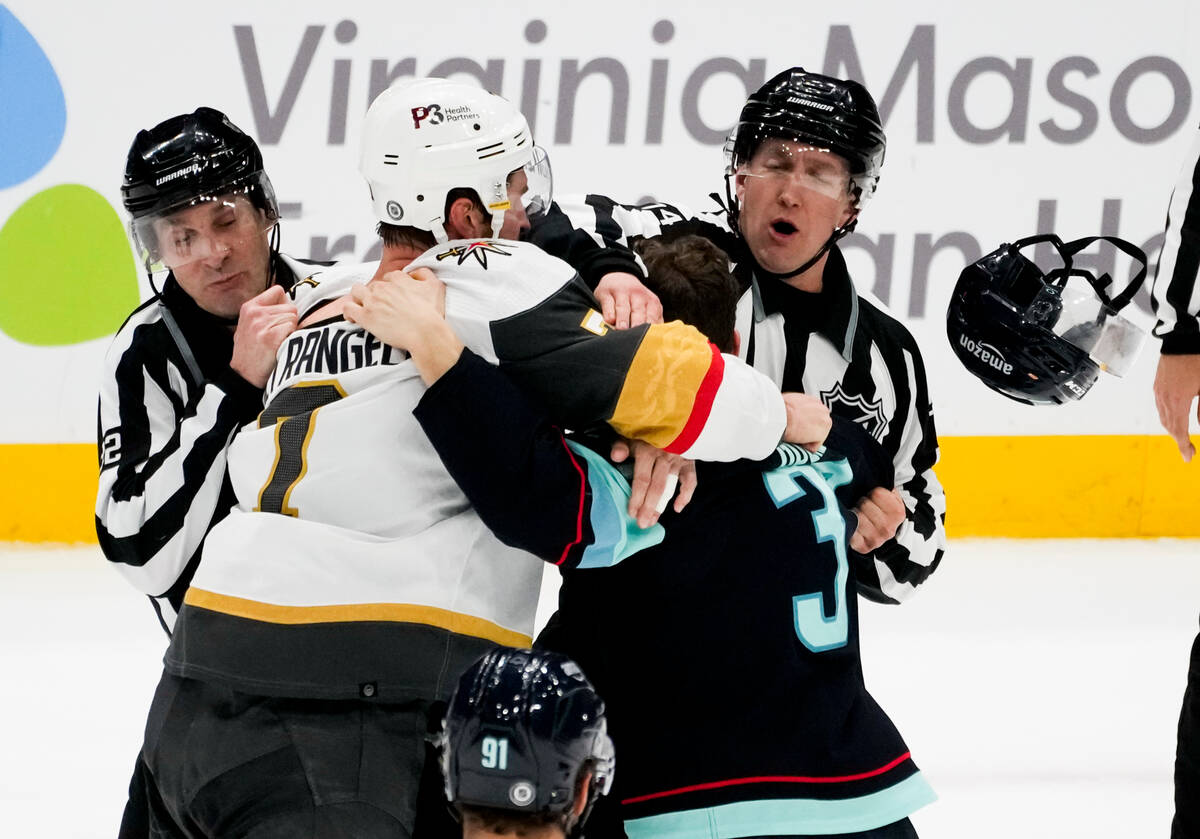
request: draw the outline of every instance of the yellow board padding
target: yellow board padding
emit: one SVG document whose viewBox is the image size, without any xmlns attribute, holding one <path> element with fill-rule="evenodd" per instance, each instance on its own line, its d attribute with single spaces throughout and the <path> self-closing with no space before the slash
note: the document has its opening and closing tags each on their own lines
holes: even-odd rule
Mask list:
<svg viewBox="0 0 1200 839">
<path fill-rule="evenodd" d="M 936 470 L 947 493 L 949 535 L 953 537 L 1068 538 L 1109 537 L 1145 538 L 1152 537 L 1200 538 L 1200 457 L 1190 464 L 1183 463 L 1172 440 L 1164 435 L 1100 435 L 1092 436 L 1017 436 L 941 437 L 942 458 Z M 91 444 L 0 444 L 0 541 L 95 543 L 94 513 L 97 478 L 96 448 Z"/>
<path fill-rule="evenodd" d="M 95 506 L 98 483 L 98 460 L 96 444 L 0 444 L 0 537 L 0 541 L 75 543 L 96 543 Z"/>
<path fill-rule="evenodd" d="M 936 470 L 947 492 L 947 533 L 952 537 L 1074 538 L 1079 537 L 1200 537 L 1200 457 L 1185 465 L 1173 441 L 1168 436 L 1098 435 L 1078 436 L 941 437 L 941 459 Z"/>
<path fill-rule="evenodd" d="M 531 636 L 509 629 L 482 618 L 427 605 L 395 603 L 369 603 L 311 606 L 290 606 L 267 603 L 213 592 L 193 587 L 186 594 L 185 603 L 193 606 L 262 622 L 290 625 L 302 625 L 323 623 L 376 621 L 417 623 L 446 629 L 455 633 L 479 638 L 507 646 L 528 647 L 532 642 Z"/>
</svg>

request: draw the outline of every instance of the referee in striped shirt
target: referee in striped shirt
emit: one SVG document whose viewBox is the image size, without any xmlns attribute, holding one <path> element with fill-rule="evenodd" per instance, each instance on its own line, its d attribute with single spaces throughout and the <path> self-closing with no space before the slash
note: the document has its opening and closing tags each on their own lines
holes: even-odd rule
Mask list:
<svg viewBox="0 0 1200 839">
<path fill-rule="evenodd" d="M 133 238 L 149 273 L 170 269 L 161 291 L 133 312 L 118 332 L 106 356 L 98 412 L 100 475 L 96 511 L 96 530 L 103 553 L 133 585 L 148 596 L 169 635 L 208 531 L 234 502 L 225 474 L 225 450 L 235 429 L 261 411 L 262 390 L 281 342 L 296 326 L 296 314 L 286 292 L 307 267 L 280 255 L 276 249 L 278 208 L 257 144 L 215 109 L 200 108 L 139 132 L 130 150 L 122 192 Z"/>
<path fill-rule="evenodd" d="M 219 112 L 203 107 L 138 133 L 129 152 L 122 194 L 134 240 L 149 273 L 170 269 L 161 291 L 136 309 L 118 331 L 106 356 L 98 408 L 99 483 L 95 524 L 103 553 L 133 585 L 149 597 L 164 631 L 170 634 L 209 529 L 229 511 L 234 499 L 226 472 L 225 452 L 235 429 L 261 411 L 262 390 L 280 344 L 297 322 L 286 292 L 306 267 L 277 253 L 277 203 L 257 145 Z M 146 768 L 139 752 L 119 833 L 121 839 L 148 837 L 153 794 L 145 782 Z"/>
<path fill-rule="evenodd" d="M 738 307 L 737 328 L 742 337 L 741 356 L 784 389 L 818 395 L 834 414 L 863 426 L 892 456 L 897 486 L 875 488 L 856 507 L 861 526 L 850 543 L 861 595 L 880 602 L 903 602 L 938 567 L 945 549 L 945 496 L 934 470 L 938 446 L 923 360 L 912 334 L 875 299 L 856 290 L 836 242 L 855 228 L 860 210 L 876 188 L 886 143 L 877 108 L 868 91 L 857 83 L 808 72 L 796 66 L 773 77 L 748 99 L 727 145 L 726 202 L 716 210 L 698 213 L 670 204 L 623 205 L 601 195 L 590 195 L 576 205 L 564 200 L 534 222 L 529 239 L 573 265 L 594 289 L 607 321 L 620 328 L 661 317 L 661 305 L 638 281 L 645 273 L 629 251 L 644 239 L 695 234 L 707 239 L 729 255 L 743 294 Z"/>
<path fill-rule="evenodd" d="M 1185 462 L 1191 462 L 1196 450 L 1189 436 L 1189 423 L 1200 389 L 1200 284 L 1196 283 L 1200 260 L 1200 145 L 1199 135 L 1183 168 L 1170 201 L 1164 243 L 1152 290 L 1152 304 L 1158 320 L 1153 333 L 1162 339 L 1161 354 L 1153 388 L 1160 421 L 1176 443 Z M 1175 810 L 1171 839 L 1200 839 L 1200 634 L 1192 647 L 1188 677 L 1179 723 L 1175 775 Z M 1200 405 L 1196 405 L 1196 416 L 1200 420 Z"/>
</svg>

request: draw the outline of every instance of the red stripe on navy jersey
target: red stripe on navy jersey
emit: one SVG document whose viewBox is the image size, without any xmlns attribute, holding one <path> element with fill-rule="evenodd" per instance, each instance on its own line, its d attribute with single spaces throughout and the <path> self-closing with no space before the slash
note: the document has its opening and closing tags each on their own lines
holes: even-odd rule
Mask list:
<svg viewBox="0 0 1200 839">
<path fill-rule="evenodd" d="M 741 785 L 761 783 L 803 783 L 814 784 L 847 782 L 861 780 L 882 775 L 910 759 L 911 753 L 907 752 L 880 768 L 857 774 L 842 776 L 766 776 L 734 779 L 712 782 L 644 795 L 622 800 L 622 805 L 629 805 L 655 799 L 688 793 Z"/>
<path fill-rule="evenodd" d="M 567 559 L 572 549 L 581 543 L 583 538 L 583 520 L 587 489 L 587 482 L 586 475 L 568 446 L 565 439 L 560 436 L 560 441 L 580 478 L 580 484 L 578 508 L 576 514 L 576 532 L 574 540 L 566 545 L 562 554 L 555 564 L 561 566 Z"/>
</svg>

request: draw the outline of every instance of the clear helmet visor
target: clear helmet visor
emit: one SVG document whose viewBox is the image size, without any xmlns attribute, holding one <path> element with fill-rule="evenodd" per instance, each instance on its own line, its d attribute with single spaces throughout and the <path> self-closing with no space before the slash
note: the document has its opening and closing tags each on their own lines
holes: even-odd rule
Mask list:
<svg viewBox="0 0 1200 839">
<path fill-rule="evenodd" d="M 1105 305 L 1086 281 L 1077 277 L 1071 277 L 1066 286 L 1045 286 L 1035 297 L 1026 313 L 1027 319 L 1045 326 L 1056 335 L 1089 355 L 1103 370 L 1117 376 L 1124 376 L 1132 367 L 1147 337 L 1145 330 Z"/>
<path fill-rule="evenodd" d="M 749 160 L 737 167 L 735 175 L 738 179 L 753 178 L 785 188 L 798 187 L 836 201 L 850 196 L 852 183 L 848 166 L 844 158 L 828 149 L 801 142 L 772 137 L 763 141 Z"/>
<path fill-rule="evenodd" d="M 525 190 L 521 197 L 523 207 L 528 217 L 532 218 L 547 212 L 553 199 L 553 178 L 548 154 L 541 146 L 533 146 L 531 160 L 522 168 L 526 178 Z"/>
<path fill-rule="evenodd" d="M 217 260 L 235 249 L 267 236 L 278 220 L 277 204 L 268 180 L 257 179 L 222 190 L 217 194 L 196 195 L 158 212 L 139 217 L 130 223 L 130 231 L 136 248 L 147 269 L 153 272 L 178 268 L 203 260 Z"/>
</svg>

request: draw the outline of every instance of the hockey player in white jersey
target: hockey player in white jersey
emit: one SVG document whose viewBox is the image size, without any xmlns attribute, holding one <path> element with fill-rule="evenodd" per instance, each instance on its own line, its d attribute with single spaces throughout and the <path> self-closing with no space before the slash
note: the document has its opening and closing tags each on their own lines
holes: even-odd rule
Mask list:
<svg viewBox="0 0 1200 839">
<path fill-rule="evenodd" d="M 672 325 L 608 333 L 570 269 L 533 247 L 501 237 L 518 236 L 540 161 L 521 115 L 507 103 L 476 88 L 428 79 L 385 94 L 383 112 L 373 105 L 366 132 L 420 132 L 419 143 L 398 134 L 376 161 L 404 175 L 389 183 L 370 179 L 376 206 L 404 227 L 385 222 L 383 263 L 317 275 L 295 287 L 301 327 L 282 344 L 260 418 L 240 432 L 228 454 L 237 507 L 208 537 L 200 567 L 184 601 L 146 730 L 145 757 L 164 812 L 154 814 L 164 835 L 389 836 L 434 829 L 440 805 L 418 806 L 418 781 L 425 769 L 422 735 L 429 705 L 447 696 L 456 674 L 493 644 L 529 645 L 543 558 L 568 567 L 580 563 L 590 522 L 585 463 L 575 461 L 556 429 L 547 427 L 529 458 L 571 458 L 580 481 L 513 489 L 513 509 L 483 524 L 442 464 L 416 421 L 430 370 L 342 317 L 346 294 L 356 283 L 384 277 L 430 248 L 411 268 L 434 267 L 447 285 L 446 315 L 469 340 L 454 366 L 497 362 L 527 382 L 569 422 L 601 421 L 688 455 L 727 458 L 766 454 L 784 434 L 795 442 L 819 442 L 829 424 L 814 399 L 785 398 L 759 373 L 714 351 L 693 329 Z M 523 510 L 539 504 L 540 494 L 578 497 L 580 517 L 563 530 L 532 529 Z M 467 138 L 428 130 L 453 125 Z M 487 393 L 479 393 L 481 419 L 488 414 Z M 440 376 L 441 387 L 453 387 L 453 371 Z"/>
</svg>

